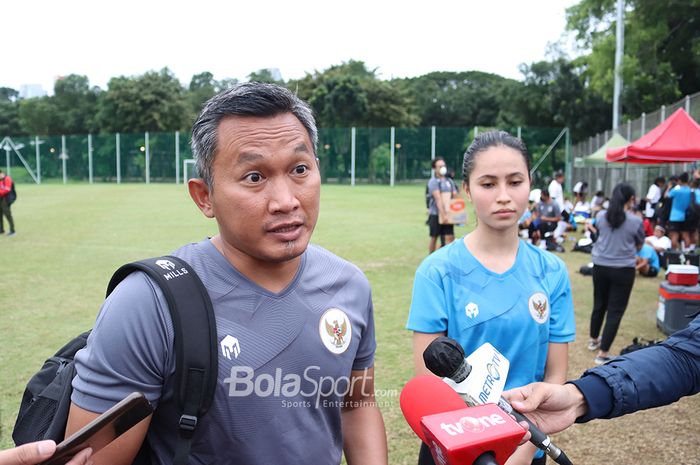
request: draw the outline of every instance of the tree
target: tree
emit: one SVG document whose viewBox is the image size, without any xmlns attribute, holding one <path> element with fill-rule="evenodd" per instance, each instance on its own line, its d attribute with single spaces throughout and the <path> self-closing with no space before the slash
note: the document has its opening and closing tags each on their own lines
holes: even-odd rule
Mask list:
<svg viewBox="0 0 700 465">
<path fill-rule="evenodd" d="M 27 133 L 35 135 L 48 135 L 55 134 L 54 130 L 59 123 L 55 120 L 60 119 L 60 115 L 56 111 L 55 107 L 51 98 L 46 96 L 28 99 L 23 99 L 19 101 L 19 117 L 22 127 Z"/>
<path fill-rule="evenodd" d="M 414 106 L 407 91 L 395 82 L 380 81 L 376 75 L 376 70 L 369 70 L 362 61 L 350 60 L 339 65 L 335 65 L 322 72 L 316 71 L 312 74 L 308 74 L 300 80 L 290 81 L 286 86 L 310 103 L 314 111 L 319 125 L 326 127 L 344 127 L 359 126 L 382 127 L 408 125 L 415 125 L 419 121 L 413 110 Z"/>
<path fill-rule="evenodd" d="M 516 82 L 497 75 L 476 71 L 466 72 L 433 72 L 423 76 L 404 80 L 404 84 L 409 91 L 412 98 L 416 103 L 416 111 L 420 119 L 419 124 L 423 126 L 467 127 L 476 125 L 485 126 L 492 126 L 497 125 L 502 104 L 501 99 L 505 90 Z"/>
<path fill-rule="evenodd" d="M 5 87 L 0 87 L 0 138 L 5 136 L 22 135 L 23 133 L 20 122 L 19 111 L 18 92 L 13 89 Z"/>
<path fill-rule="evenodd" d="M 584 66 L 580 66 L 577 61 L 569 61 L 562 56 L 550 62 L 543 61 L 520 67 L 524 77 L 523 85 L 509 95 L 515 117 L 519 125 L 537 127 L 569 127 L 575 139 L 609 128 L 611 124 L 611 114 L 610 107 L 588 84 Z"/>
<path fill-rule="evenodd" d="M 283 84 L 284 82 L 283 80 L 279 80 L 274 77 L 270 69 L 261 69 L 251 73 L 248 77 L 249 82 L 256 82 L 278 84 Z"/>
<path fill-rule="evenodd" d="M 192 76 L 187 93 L 187 99 L 190 105 L 190 114 L 189 118 L 190 126 L 194 121 L 201 110 L 205 102 L 215 95 L 217 92 L 217 83 L 214 79 L 212 73 L 206 71 Z"/>
<path fill-rule="evenodd" d="M 96 122 L 94 117 L 99 91 L 98 87 L 90 88 L 88 77 L 72 74 L 56 80 L 54 87 L 54 96 L 50 97 L 51 103 L 51 110 L 57 113 L 51 118 L 52 124 L 49 129 L 51 134 L 86 134 L 97 130 Z"/>
<path fill-rule="evenodd" d="M 625 14 L 625 43 L 623 73 L 624 82 L 622 100 L 624 113 L 633 118 L 643 111 L 651 111 L 662 105 L 678 99 L 681 95 L 694 93 L 700 90 L 700 0 L 690 0 L 674 1 L 671 5 L 653 0 L 627 0 L 627 10 Z M 616 8 L 614 0 L 583 0 L 567 10 L 567 30 L 574 31 L 582 48 L 591 52 L 582 59 L 590 80 L 591 89 L 601 95 L 606 102 L 611 102 L 614 76 L 615 28 L 615 14 Z"/>
<path fill-rule="evenodd" d="M 112 78 L 109 82 L 107 91 L 102 95 L 100 102 L 99 119 L 101 130 L 107 132 L 141 132 L 145 131 L 158 132 L 184 130 L 188 128 L 191 109 L 186 99 L 183 87 L 170 70 L 165 68 L 158 72 L 152 71 L 133 78 L 121 77 Z"/>
</svg>

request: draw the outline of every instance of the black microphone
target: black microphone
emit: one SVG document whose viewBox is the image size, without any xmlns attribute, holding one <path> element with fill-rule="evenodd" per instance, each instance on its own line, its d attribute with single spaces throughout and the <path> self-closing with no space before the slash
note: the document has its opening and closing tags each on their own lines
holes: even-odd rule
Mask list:
<svg viewBox="0 0 700 465">
<path fill-rule="evenodd" d="M 495 402 L 504 411 L 513 416 L 519 421 L 524 421 L 528 423 L 531 434 L 530 442 L 543 451 L 559 465 L 572 465 L 565 453 L 551 441 L 552 440 L 524 415 L 514 409 L 500 394 L 503 388 L 509 364 L 506 358 L 488 343 L 481 346 L 475 352 L 465 359 L 465 353 L 460 344 L 452 338 L 441 336 L 432 341 L 424 351 L 423 356 L 426 367 L 436 375 L 453 381 L 452 386 L 469 406 L 480 405 L 489 402 Z M 472 373 L 475 369 L 479 373 Z"/>
</svg>

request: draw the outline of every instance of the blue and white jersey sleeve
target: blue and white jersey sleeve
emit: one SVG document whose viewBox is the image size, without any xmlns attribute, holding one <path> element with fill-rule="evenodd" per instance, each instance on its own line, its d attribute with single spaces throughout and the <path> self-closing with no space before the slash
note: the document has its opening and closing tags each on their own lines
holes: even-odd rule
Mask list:
<svg viewBox="0 0 700 465">
<path fill-rule="evenodd" d="M 572 342 L 575 338 L 575 323 L 573 302 L 570 282 L 567 270 L 563 262 L 556 255 L 552 255 L 548 258 L 552 259 L 549 265 L 553 269 L 545 274 L 547 280 L 551 280 L 550 308 L 551 306 L 549 332 L 549 341 L 553 343 L 565 343 Z"/>
<path fill-rule="evenodd" d="M 431 265 L 431 260 L 426 259 L 419 267 L 415 274 L 411 303 L 407 325 L 407 329 L 424 333 L 446 333 L 448 326 L 448 310 L 450 306 L 447 301 L 440 269 Z"/>
</svg>

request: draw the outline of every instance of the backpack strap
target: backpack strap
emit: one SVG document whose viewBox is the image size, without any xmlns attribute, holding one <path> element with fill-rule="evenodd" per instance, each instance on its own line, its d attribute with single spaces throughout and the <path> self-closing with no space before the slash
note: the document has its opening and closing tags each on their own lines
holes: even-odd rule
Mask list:
<svg viewBox="0 0 700 465">
<path fill-rule="evenodd" d="M 206 289 L 194 270 L 182 259 L 172 256 L 164 256 L 142 260 L 124 265 L 115 272 L 108 286 L 107 295 L 111 293 L 121 281 L 134 271 L 143 271 L 158 284 L 166 299 L 172 320 L 176 358 L 176 390 L 175 395 L 179 409 L 178 435 L 180 436 L 173 461 L 174 465 L 186 465 L 193 435 L 199 420 L 208 410 L 213 400 L 218 372 L 218 345 L 215 319 L 212 304 Z"/>
</svg>

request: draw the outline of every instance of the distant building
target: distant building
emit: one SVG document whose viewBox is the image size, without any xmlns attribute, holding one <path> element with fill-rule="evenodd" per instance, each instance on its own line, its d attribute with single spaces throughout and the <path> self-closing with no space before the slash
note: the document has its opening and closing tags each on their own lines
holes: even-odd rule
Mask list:
<svg viewBox="0 0 700 465">
<path fill-rule="evenodd" d="M 276 81 L 283 81 L 281 72 L 279 68 L 268 68 L 268 70 L 272 78 Z"/>
<path fill-rule="evenodd" d="M 38 97 L 46 96 L 47 93 L 40 84 L 24 84 L 20 86 L 19 93 L 19 97 L 24 99 Z"/>
</svg>

